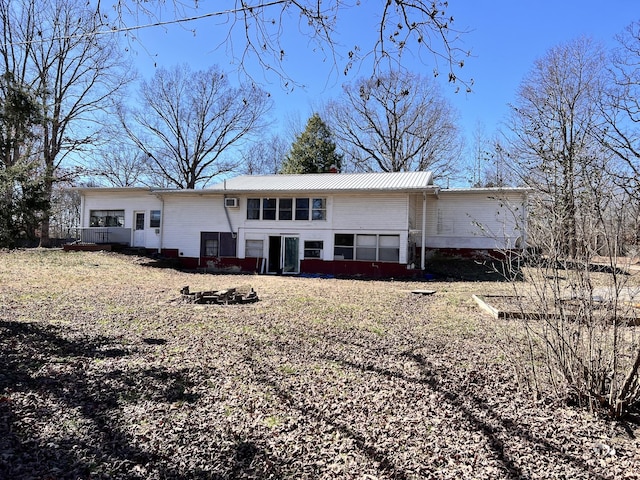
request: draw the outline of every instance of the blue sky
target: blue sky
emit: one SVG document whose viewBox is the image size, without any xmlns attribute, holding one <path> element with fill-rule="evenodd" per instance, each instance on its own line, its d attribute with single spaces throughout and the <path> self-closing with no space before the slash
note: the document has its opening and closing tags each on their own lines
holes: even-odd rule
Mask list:
<svg viewBox="0 0 640 480">
<path fill-rule="evenodd" d="M 470 143 L 477 124 L 482 124 L 488 136 L 494 132 L 508 112 L 507 104 L 513 101 L 519 84 L 532 67 L 535 59 L 543 56 L 549 48 L 585 34 L 609 47 L 614 44 L 613 38 L 632 22 L 640 20 L 640 5 L 637 0 L 611 0 L 607 3 L 591 0 L 528 0 L 449 0 L 449 14 L 454 17 L 454 28 L 468 31 L 461 39 L 463 48 L 472 51 L 460 75 L 474 79 L 473 93 L 454 93 L 454 88 L 446 82 L 445 74 L 439 77 L 443 92 L 459 112 L 461 127 Z M 256 64 L 249 62 L 247 66 L 254 79 L 272 94 L 276 108 L 274 112 L 274 132 L 286 128 L 285 122 L 292 118 L 304 122 L 322 102 L 339 96 L 343 81 L 353 81 L 359 74 L 355 71 L 347 78 L 335 70 L 332 62 L 320 53 L 313 52 L 306 38 L 298 34 L 296 24 L 294 20 L 287 26 L 285 44 L 287 72 L 298 82 L 305 85 L 287 93 L 275 77 L 266 77 Z M 234 68 L 223 40 L 229 27 L 218 19 L 210 18 L 190 23 L 184 26 L 155 27 L 135 32 L 144 47 L 134 45 L 137 67 L 142 77 L 152 76 L 155 65 L 171 66 L 186 61 L 195 70 L 215 64 L 232 73 Z M 373 35 L 380 3 L 362 0 L 363 4 L 350 10 L 339 26 L 339 41 L 346 45 L 367 42 Z M 433 58 L 423 54 L 423 62 L 416 61 L 412 68 L 418 73 L 430 75 L 434 67 Z M 199 12 L 215 11 L 213 0 L 200 2 Z M 359 75 L 369 73 L 364 66 Z M 225 2 L 214 2 L 218 9 Z"/>
</svg>

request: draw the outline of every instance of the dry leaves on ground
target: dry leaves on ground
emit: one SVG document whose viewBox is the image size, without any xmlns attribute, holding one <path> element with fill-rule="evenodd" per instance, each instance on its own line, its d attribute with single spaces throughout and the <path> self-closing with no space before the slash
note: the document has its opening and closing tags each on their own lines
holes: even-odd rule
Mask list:
<svg viewBox="0 0 640 480">
<path fill-rule="evenodd" d="M 69 253 L 37 250 L 0 253 L 0 478 L 40 478 L 213 479 L 232 478 L 359 479 L 640 478 L 640 448 L 634 436 L 635 425 L 609 422 L 576 408 L 543 401 L 534 403 L 517 389 L 509 362 L 495 343 L 491 327 L 470 298 L 478 284 L 367 281 L 287 277 L 200 275 L 153 268 L 146 259 L 102 253 Z M 261 301 L 243 305 L 191 305 L 180 302 L 179 290 L 187 284 L 195 291 L 252 286 Z M 434 296 L 412 295 L 411 289 L 427 287 L 438 291 Z"/>
</svg>

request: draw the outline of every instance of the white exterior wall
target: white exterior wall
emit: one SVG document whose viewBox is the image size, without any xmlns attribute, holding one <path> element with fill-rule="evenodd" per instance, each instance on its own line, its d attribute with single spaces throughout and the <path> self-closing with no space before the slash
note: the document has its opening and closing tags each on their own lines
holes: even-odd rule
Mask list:
<svg viewBox="0 0 640 480">
<path fill-rule="evenodd" d="M 303 259 L 304 247 L 304 242 L 309 240 L 318 241 L 323 241 L 323 256 L 327 253 L 330 237 L 332 242 L 331 224 L 333 200 L 330 196 L 315 194 L 308 194 L 304 195 L 297 195 L 297 197 L 314 198 L 324 198 L 326 202 L 326 220 L 310 220 L 306 221 L 296 220 L 246 220 L 247 206 L 247 198 L 263 198 L 258 195 L 243 196 L 239 198 L 239 206 L 234 226 L 237 226 L 238 237 L 237 254 L 239 258 L 245 258 L 246 240 L 263 240 L 263 258 L 268 257 L 268 240 L 270 236 L 291 236 L 299 238 L 299 258 Z M 265 198 L 297 198 L 296 195 L 274 194 L 272 195 L 264 195 Z"/>
<path fill-rule="evenodd" d="M 166 218 L 163 234 L 163 248 L 178 249 L 180 256 L 196 258 L 200 257 L 201 245 L 201 232 L 231 232 L 229 222 L 226 215 L 222 196 L 203 195 L 199 196 L 193 195 L 187 196 L 167 195 L 164 202 Z M 239 208 L 227 209 L 235 232 L 237 228 L 239 212 Z"/>
<path fill-rule="evenodd" d="M 328 261 L 334 260 L 334 234 L 342 233 L 399 234 L 401 247 L 400 252 L 400 263 L 406 263 L 407 251 L 403 246 L 407 243 L 406 213 L 399 214 L 398 205 L 405 213 L 407 202 L 406 197 L 397 195 L 393 198 L 380 196 L 373 199 L 365 199 L 353 196 L 339 196 L 325 197 L 327 201 L 327 219 L 323 221 L 280 221 L 246 220 L 238 232 L 238 257 L 244 258 L 245 240 L 263 240 L 264 254 L 267 257 L 268 236 L 295 236 L 299 238 L 299 257 L 304 258 L 304 241 L 323 241 L 322 259 Z M 240 199 L 242 213 L 246 213 L 246 199 Z M 363 209 L 367 209 L 367 213 L 362 213 Z"/>
<path fill-rule="evenodd" d="M 120 192 L 115 191 L 111 192 L 85 192 L 82 198 L 81 225 L 84 227 L 90 227 L 90 212 L 93 210 L 124 210 L 125 214 L 125 221 L 124 228 L 130 228 L 132 235 L 130 244 L 133 244 L 133 238 L 135 225 L 134 212 L 145 212 L 145 228 L 144 235 L 146 248 L 155 249 L 160 248 L 160 234 L 156 232 L 156 228 L 149 228 L 150 216 L 150 210 L 162 210 L 162 201 L 154 195 L 144 191 Z M 161 212 L 161 227 L 165 217 L 164 212 Z"/>
<path fill-rule="evenodd" d="M 446 190 L 440 192 L 439 196 L 427 196 L 426 248 L 512 249 L 523 244 L 526 213 L 523 206 L 523 198 L 521 194 L 479 191 L 447 192 Z M 420 229 L 422 221 L 422 199 L 415 198 L 412 213 L 414 228 Z"/>
<path fill-rule="evenodd" d="M 408 231 L 408 199 L 406 194 L 388 194 L 386 195 L 367 195 L 335 196 L 334 201 L 332 226 L 334 230 L 354 232 L 361 231 L 369 231 L 373 233 L 380 231 Z"/>
<path fill-rule="evenodd" d="M 423 194 L 392 193 L 371 195 L 347 194 L 324 195 L 313 193 L 294 195 L 272 194 L 271 197 L 285 198 L 290 197 L 326 198 L 327 220 L 285 221 L 246 220 L 247 198 L 258 198 L 266 194 L 232 195 L 240 200 L 237 208 L 225 208 L 223 193 L 166 193 L 161 198 L 144 190 L 127 192 L 126 191 L 83 191 L 82 226 L 89 226 L 90 210 L 125 210 L 125 228 L 135 229 L 134 211 L 145 211 L 145 244 L 146 248 L 161 248 L 178 249 L 180 257 L 200 258 L 202 232 L 237 232 L 237 258 L 245 258 L 245 243 L 248 239 L 263 240 L 264 257 L 268 256 L 268 236 L 295 236 L 299 238 L 299 258 L 304 258 L 304 241 L 323 241 L 323 260 L 333 261 L 335 233 L 400 235 L 400 263 L 408 263 L 407 249 L 409 230 L 416 241 L 422 228 Z M 523 219 L 527 218 L 523 206 L 523 194 L 480 191 L 442 191 L 437 195 L 427 193 L 426 248 L 504 249 L 516 247 L 516 240 L 523 237 Z M 151 210 L 162 210 L 160 234 L 148 227 Z"/>
<path fill-rule="evenodd" d="M 390 193 L 375 195 L 347 195 L 334 197 L 333 219 L 331 227 L 329 249 L 325 241 L 325 260 L 333 260 L 334 234 L 339 233 L 381 234 L 398 235 L 400 240 L 399 263 L 404 264 L 408 263 L 409 196 L 405 194 Z"/>
<path fill-rule="evenodd" d="M 237 258 L 245 258 L 246 240 L 263 240 L 263 257 L 268 257 L 268 236 L 295 236 L 299 238 L 299 257 L 303 258 L 304 240 L 320 240 L 324 242 L 323 255 L 331 254 L 326 259 L 333 259 L 333 236 L 331 224 L 332 198 L 326 196 L 327 219 L 314 221 L 278 220 L 246 220 L 247 198 L 260 198 L 260 195 L 240 196 L 233 195 L 240 200 L 237 207 L 225 209 L 223 197 L 207 195 L 199 196 L 181 196 L 167 195 L 165 201 L 166 220 L 164 227 L 163 248 L 178 248 L 180 256 L 196 258 L 200 257 L 201 232 L 232 232 L 237 234 Z M 277 195 L 278 198 L 287 198 L 287 195 Z M 311 198 L 315 195 L 304 195 Z"/>
</svg>

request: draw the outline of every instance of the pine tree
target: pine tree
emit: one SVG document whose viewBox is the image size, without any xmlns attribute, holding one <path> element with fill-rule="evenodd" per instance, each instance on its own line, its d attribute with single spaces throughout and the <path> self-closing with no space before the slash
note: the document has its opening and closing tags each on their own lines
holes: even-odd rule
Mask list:
<svg viewBox="0 0 640 480">
<path fill-rule="evenodd" d="M 342 155 L 336 152 L 336 147 L 331 130 L 316 112 L 309 119 L 305 129 L 302 133 L 298 135 L 283 163 L 280 173 L 287 174 L 298 174 L 321 173 L 329 172 L 333 169 L 340 171 L 342 160 Z"/>
</svg>

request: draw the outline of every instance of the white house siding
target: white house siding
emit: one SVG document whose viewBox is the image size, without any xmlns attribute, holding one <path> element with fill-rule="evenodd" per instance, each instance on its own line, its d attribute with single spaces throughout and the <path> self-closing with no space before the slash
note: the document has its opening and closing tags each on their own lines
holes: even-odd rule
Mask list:
<svg viewBox="0 0 640 480">
<path fill-rule="evenodd" d="M 263 258 L 268 257 L 268 240 L 270 236 L 291 236 L 299 238 L 299 258 L 302 259 L 304 255 L 304 242 L 308 240 L 323 241 L 323 255 L 326 255 L 331 235 L 331 224 L 332 198 L 326 195 L 310 194 L 291 195 L 270 193 L 239 196 L 239 207 L 228 211 L 234 210 L 234 216 L 232 221 L 234 228 L 238 235 L 237 242 L 237 258 L 246 258 L 246 240 L 261 240 L 263 244 Z M 247 198 L 296 198 L 301 197 L 316 198 L 320 197 L 326 199 L 326 219 L 302 221 L 298 220 L 247 220 Z"/>
<path fill-rule="evenodd" d="M 334 233 L 362 233 L 399 235 L 400 244 L 399 263 L 406 264 L 408 260 L 409 200 L 407 194 L 388 193 L 375 195 L 358 196 L 352 195 L 334 196 L 333 201 L 331 233 L 330 237 L 329 250 L 325 242 L 325 260 L 333 260 Z"/>
<path fill-rule="evenodd" d="M 390 194 L 361 197 L 350 195 L 335 195 L 325 196 L 327 203 L 327 219 L 323 221 L 280 221 L 246 220 L 246 197 L 240 198 L 240 212 L 244 215 L 238 222 L 238 257 L 244 259 L 246 240 L 263 240 L 264 256 L 267 256 L 268 236 L 295 236 L 299 238 L 299 257 L 304 258 L 304 241 L 323 241 L 322 259 L 328 261 L 334 260 L 334 234 L 339 233 L 357 233 L 392 234 L 400 235 L 400 244 L 407 246 L 407 195 Z M 400 263 L 406 263 L 408 249 L 400 247 Z"/>
<path fill-rule="evenodd" d="M 496 249 L 509 249 L 521 245 L 523 241 L 523 213 L 522 196 L 506 193 L 468 190 L 464 191 L 443 191 L 436 197 L 430 196 L 427 201 L 426 244 L 427 248 Z M 421 210 L 416 213 L 417 218 L 421 223 Z"/>
<path fill-rule="evenodd" d="M 140 191 L 135 191 L 112 191 L 107 194 L 98 191 L 94 192 L 86 191 L 83 196 L 82 213 L 83 218 L 81 224 L 87 228 L 90 224 L 90 212 L 93 210 L 124 210 L 125 216 L 125 223 L 124 228 L 130 228 L 133 236 L 134 224 L 134 212 L 145 212 L 145 228 L 144 235 L 146 248 L 155 249 L 160 247 L 160 234 L 156 232 L 156 228 L 149 228 L 150 210 L 162 210 L 162 203 L 160 199 L 144 190 Z M 161 215 L 161 224 L 164 220 L 164 211 Z"/>
<path fill-rule="evenodd" d="M 178 249 L 180 256 L 195 258 L 199 258 L 201 250 L 201 232 L 231 232 L 229 222 L 225 213 L 222 196 L 202 195 L 204 196 L 192 195 L 179 196 L 175 195 L 165 195 L 164 207 L 166 219 L 163 232 L 163 248 Z M 238 208 L 234 209 L 228 209 L 233 226 L 237 225 Z"/>
<path fill-rule="evenodd" d="M 370 231 L 374 233 L 381 230 L 388 231 L 408 231 L 408 199 L 406 194 L 389 194 L 382 195 L 335 196 L 333 203 L 333 217 L 332 226 L 334 230 L 359 232 L 357 231 Z"/>
<path fill-rule="evenodd" d="M 125 210 L 125 228 L 134 229 L 134 211 L 144 211 L 147 227 L 151 210 L 162 210 L 161 228 L 157 234 L 154 227 L 145 232 L 145 247 L 177 250 L 180 257 L 193 260 L 201 258 L 201 232 L 230 232 L 236 235 L 236 257 L 246 259 L 246 240 L 263 240 L 263 258 L 269 257 L 269 236 L 293 236 L 299 239 L 299 259 L 304 259 L 304 241 L 322 241 L 322 260 L 333 261 L 335 234 L 376 235 L 398 235 L 400 243 L 398 264 L 412 262 L 414 251 L 422 246 L 424 178 L 419 185 L 407 184 L 405 190 L 390 187 L 386 192 L 364 188 L 370 176 L 350 178 L 343 191 L 336 188 L 339 176 L 318 175 L 310 179 L 327 187 L 323 190 L 313 183 L 306 189 L 299 187 L 295 180 L 303 181 L 307 178 L 290 178 L 275 175 L 267 179 L 251 178 L 240 179 L 234 190 L 232 180 L 212 189 L 176 191 L 137 189 L 83 189 L 82 225 L 89 226 L 91 210 Z M 430 185 L 426 190 L 426 247 L 449 249 L 500 249 L 518 247 L 517 240 L 523 237 L 522 220 L 526 216 L 522 205 L 526 192 L 522 190 L 460 189 L 441 190 Z M 262 198 L 266 197 L 289 198 L 326 198 L 326 219 L 302 221 L 290 220 L 247 220 L 247 198 Z M 224 207 L 224 195 L 239 199 L 237 207 Z M 283 178 L 290 187 L 278 188 Z M 249 188 L 242 182 L 249 182 L 256 188 Z M 270 186 L 266 179 L 273 183 L 273 189 L 265 188 Z M 375 178 L 379 180 L 384 176 L 376 174 Z M 391 176 L 389 182 L 400 177 Z"/>
</svg>

